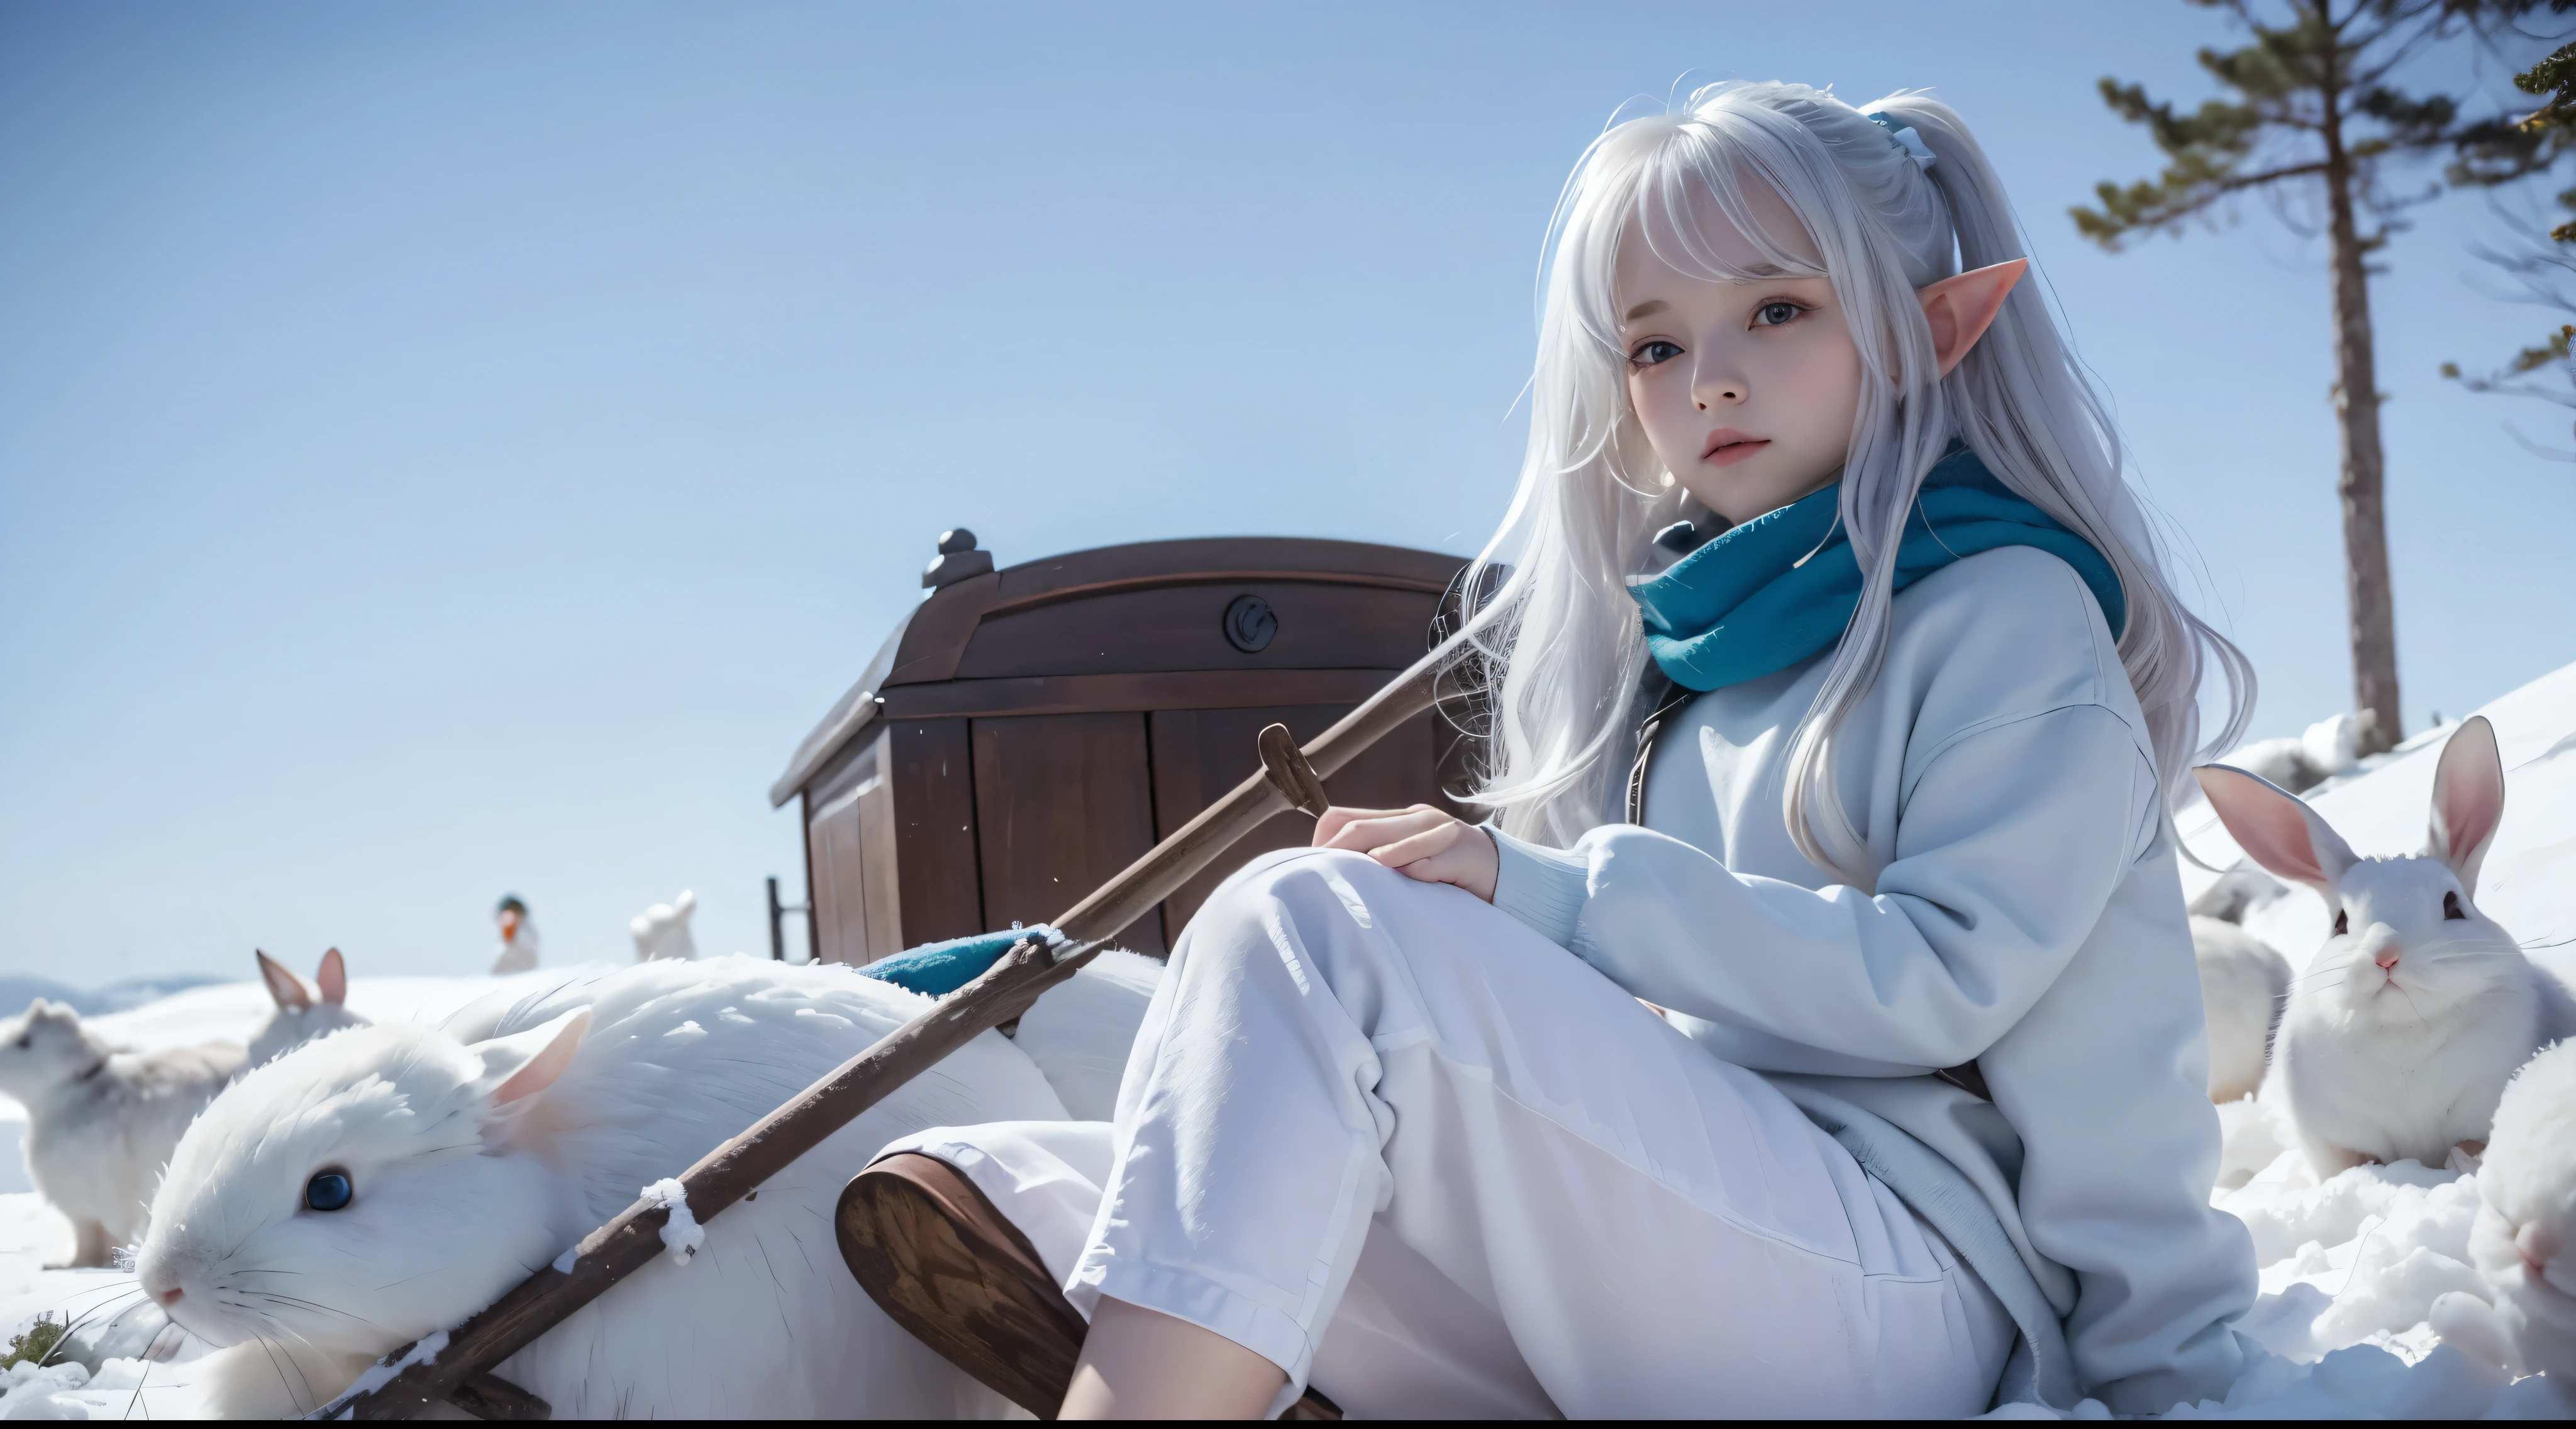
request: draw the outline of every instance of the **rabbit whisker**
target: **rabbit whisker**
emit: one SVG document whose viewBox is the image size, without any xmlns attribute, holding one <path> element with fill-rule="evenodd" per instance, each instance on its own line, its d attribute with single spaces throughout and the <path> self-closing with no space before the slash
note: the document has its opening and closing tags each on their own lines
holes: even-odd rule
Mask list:
<svg viewBox="0 0 2576 1429">
<path fill-rule="evenodd" d="M 2291 986 L 2295 988 L 2311 980 L 2338 975 L 2348 970 L 2358 961 L 2357 957 L 2343 960 L 2329 965 L 2313 965 L 2304 973 L 2292 980 Z"/>
<path fill-rule="evenodd" d="M 261 1299 L 281 1304 L 289 1304 L 317 1311 L 339 1315 L 356 1323 L 370 1325 L 374 1323 L 366 1318 L 338 1308 L 303 1299 L 264 1292 L 241 1292 L 257 1296 Z"/>
<path fill-rule="evenodd" d="M 133 1393 L 121 1418 L 133 1419 L 135 1409 L 142 1404 L 141 1397 L 151 1367 L 155 1362 L 155 1355 L 163 1339 L 172 1330 L 178 1328 L 173 1324 L 165 1324 L 162 1330 L 156 1331 L 138 1360 L 141 1367 Z M 144 1413 L 146 1420 L 151 1417 L 147 1406 Z"/>
<path fill-rule="evenodd" d="M 280 1386 L 300 1411 L 308 1412 L 315 1407 L 310 1385 L 300 1366 L 296 1366 L 291 1355 L 287 1356 L 285 1363 L 280 1363 L 280 1346 L 264 1334 L 254 1336 L 270 1361 Z M 288 1379 L 287 1370 L 294 1367 L 296 1380 L 305 1381 L 300 1388 Z"/>
<path fill-rule="evenodd" d="M 50 1365 L 57 1362 L 56 1358 L 71 1341 L 75 1332 L 98 1321 L 106 1304 L 101 1304 L 75 1317 L 67 1318 L 63 1332 L 52 1348 L 48 1350 L 40 1365 Z M 126 1294 L 126 1309 L 143 1298 L 143 1292 L 137 1289 Z M 115 1318 L 122 1315 L 124 1309 L 118 1309 L 116 1316 L 108 1317 L 108 1323 L 114 1323 Z"/>
</svg>

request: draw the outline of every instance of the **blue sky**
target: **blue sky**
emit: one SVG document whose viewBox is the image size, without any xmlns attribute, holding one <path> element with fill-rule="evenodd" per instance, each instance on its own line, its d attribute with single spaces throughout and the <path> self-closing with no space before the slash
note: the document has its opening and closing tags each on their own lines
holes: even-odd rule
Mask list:
<svg viewBox="0 0 2576 1429">
<path fill-rule="evenodd" d="M 254 944 L 303 965 L 336 942 L 364 973 L 480 970 L 499 893 L 527 895 L 556 957 L 627 956 L 626 917 L 694 886 L 704 950 L 764 949 L 760 877 L 802 878 L 795 813 L 766 808 L 765 786 L 910 602 L 938 530 L 970 524 L 1004 563 L 1123 540 L 1233 533 L 1319 534 L 1470 551 L 1498 518 L 1515 471 L 1538 239 L 1566 168 L 1619 104 L 1725 76 L 1829 81 L 1851 99 L 1928 86 L 1964 110 L 2012 187 L 2046 275 L 2198 571 L 2201 603 L 2253 654 L 2265 682 L 2257 732 L 2287 732 L 2348 705 L 2324 260 L 2257 204 L 2235 225 L 2111 257 L 2077 240 L 2064 212 L 2100 179 L 2150 174 L 2157 155 L 2093 93 L 2106 71 L 2197 101 L 2193 48 L 2229 39 L 2219 16 L 2186 4 L 1225 6 L 9 4 L 0 13 L 0 967 L 85 982 L 174 970 L 245 971 Z M 2497 302 L 2465 246 L 2499 231 L 2479 198 L 2420 209 L 2375 287 L 2407 718 L 2463 710 L 2576 658 L 2576 469 L 2528 455 L 2503 428 L 2554 436 L 2554 409 L 2462 393 L 2434 376 L 2445 358 L 2480 366 L 2546 330 L 2547 315 Z"/>
</svg>

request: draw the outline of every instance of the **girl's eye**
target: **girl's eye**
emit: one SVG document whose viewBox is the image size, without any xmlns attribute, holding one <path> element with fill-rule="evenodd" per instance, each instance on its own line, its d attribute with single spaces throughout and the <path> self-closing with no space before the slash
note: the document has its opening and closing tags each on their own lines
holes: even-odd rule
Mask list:
<svg viewBox="0 0 2576 1429">
<path fill-rule="evenodd" d="M 2344 910 L 2338 908 L 2332 930 L 2333 935 L 2342 936 L 2348 934 L 2348 913 Z"/>
<path fill-rule="evenodd" d="M 1635 366 L 1648 367 L 1661 364 L 1680 354 L 1682 350 L 1676 344 L 1662 340 L 1653 340 L 1643 344 L 1632 353 L 1631 360 Z"/>
<path fill-rule="evenodd" d="M 2458 892 L 2445 893 L 2444 904 L 2444 915 L 2446 920 L 2465 920 L 2466 915 L 2462 907 Z"/>
<path fill-rule="evenodd" d="M 325 1170 L 314 1175 L 308 1182 L 305 1192 L 305 1204 L 312 1210 L 327 1212 L 345 1209 L 353 1199 L 353 1187 L 349 1176 L 344 1172 L 336 1170 Z"/>
<path fill-rule="evenodd" d="M 1794 320 L 1803 310 L 1798 304 L 1782 300 L 1766 303 L 1756 309 L 1754 316 L 1754 326 L 1775 326 L 1784 325 Z"/>
</svg>

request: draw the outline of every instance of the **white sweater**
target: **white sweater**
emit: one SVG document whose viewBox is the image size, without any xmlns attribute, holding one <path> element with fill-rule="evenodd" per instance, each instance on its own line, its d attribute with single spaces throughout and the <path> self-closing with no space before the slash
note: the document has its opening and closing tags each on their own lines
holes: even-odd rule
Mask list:
<svg viewBox="0 0 2576 1429">
<path fill-rule="evenodd" d="M 2246 1360 L 2232 1323 L 2253 1305 L 2258 1279 L 2246 1228 L 2209 1204 L 2221 1137 L 2205 1088 L 2205 1027 L 2186 916 L 2143 717 L 2097 605 L 2069 566 L 2037 549 L 2012 547 L 1964 558 L 1898 594 L 1885 670 L 1842 729 L 1835 775 L 1846 813 L 1868 839 L 1874 891 L 1829 882 L 1789 841 L 1781 801 L 1791 736 L 1823 677 L 1827 658 L 1697 697 L 1665 723 L 1646 784 L 1645 824 L 1596 827 L 1565 852 L 1505 838 L 1495 901 L 1675 1019 L 1721 1058 L 1767 1075 L 1794 1097 L 1818 1089 L 1885 1119 L 1930 1147 L 1982 1195 L 2063 1324 L 2075 1381 L 2122 1413 L 2158 1411 L 2226 1392 Z M 1922 1074 L 1974 1059 L 1993 1104 Z"/>
</svg>

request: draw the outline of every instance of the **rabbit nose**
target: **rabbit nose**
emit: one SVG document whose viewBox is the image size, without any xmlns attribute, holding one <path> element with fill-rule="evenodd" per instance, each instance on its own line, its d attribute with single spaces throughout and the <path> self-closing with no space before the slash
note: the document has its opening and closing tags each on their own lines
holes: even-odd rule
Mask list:
<svg viewBox="0 0 2576 1429">
<path fill-rule="evenodd" d="M 2383 970 L 2393 969 L 2400 960 L 2400 949 L 2393 944 L 2384 946 L 2373 955 L 2373 962 Z"/>
<path fill-rule="evenodd" d="M 183 1290 L 177 1286 L 173 1286 L 166 1290 L 155 1292 L 153 1298 L 166 1307 L 176 1305 L 183 1297 Z"/>
<path fill-rule="evenodd" d="M 2522 1226 L 2514 1237 L 2514 1244 L 2529 1273 L 2536 1277 L 2544 1274 L 2547 1264 L 2557 1249 L 2555 1238 L 2536 1223 Z"/>
</svg>

